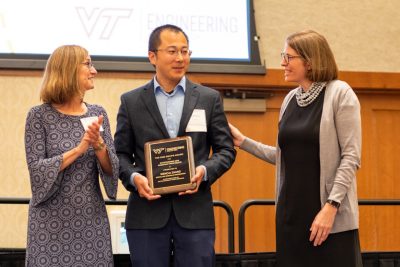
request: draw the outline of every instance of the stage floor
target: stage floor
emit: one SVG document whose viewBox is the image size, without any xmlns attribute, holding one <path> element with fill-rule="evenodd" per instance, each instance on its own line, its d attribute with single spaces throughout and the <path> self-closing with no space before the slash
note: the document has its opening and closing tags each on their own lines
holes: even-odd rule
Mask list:
<svg viewBox="0 0 400 267">
<path fill-rule="evenodd" d="M 216 254 L 216 267 L 275 267 L 275 252 L 264 252 L 262 253 L 252 253 L 230 254 Z M 400 252 L 364 252 L 362 255 L 364 267 L 400 267 Z M 24 249 L 0 249 L 0 267 L 24 267 L 25 251 Z M 130 267 L 130 259 L 128 254 L 115 254 L 114 257 L 115 267 Z"/>
</svg>

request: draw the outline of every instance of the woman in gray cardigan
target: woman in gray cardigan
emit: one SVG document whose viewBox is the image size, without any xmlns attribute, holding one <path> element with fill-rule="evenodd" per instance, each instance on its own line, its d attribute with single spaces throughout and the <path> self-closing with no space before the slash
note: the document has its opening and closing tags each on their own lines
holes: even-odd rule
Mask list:
<svg viewBox="0 0 400 267">
<path fill-rule="evenodd" d="M 360 104 L 352 88 L 346 83 L 337 79 L 338 69 L 332 52 L 325 38 L 315 31 L 302 31 L 289 36 L 286 40 L 281 63 L 285 71 L 285 81 L 298 83 L 299 87 L 289 92 L 282 104 L 279 119 L 277 143 L 275 147 L 257 142 L 245 136 L 234 126 L 230 125 L 235 145 L 261 159 L 276 165 L 276 232 L 277 266 L 308 266 L 342 266 L 356 267 L 362 265 L 358 231 L 359 227 L 356 172 L 360 166 L 361 150 L 361 129 Z"/>
</svg>

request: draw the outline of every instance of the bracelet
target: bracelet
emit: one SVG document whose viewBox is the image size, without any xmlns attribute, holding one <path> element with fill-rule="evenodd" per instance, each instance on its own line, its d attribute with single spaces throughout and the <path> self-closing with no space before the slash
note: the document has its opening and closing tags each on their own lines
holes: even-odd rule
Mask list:
<svg viewBox="0 0 400 267">
<path fill-rule="evenodd" d="M 105 146 L 106 146 L 104 141 L 98 142 L 98 145 L 95 147 L 92 148 L 96 151 L 102 150 Z"/>
<path fill-rule="evenodd" d="M 338 209 L 339 209 L 340 205 L 340 203 L 330 199 L 329 199 L 325 202 Z"/>
</svg>

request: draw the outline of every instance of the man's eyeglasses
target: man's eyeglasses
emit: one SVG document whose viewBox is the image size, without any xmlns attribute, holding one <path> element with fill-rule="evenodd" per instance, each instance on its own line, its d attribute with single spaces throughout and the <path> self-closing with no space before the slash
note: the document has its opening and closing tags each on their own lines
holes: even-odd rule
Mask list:
<svg viewBox="0 0 400 267">
<path fill-rule="evenodd" d="M 192 52 L 191 50 L 187 49 L 182 49 L 180 50 L 172 48 L 167 48 L 169 49 L 157 49 L 153 52 L 164 51 L 170 56 L 172 56 L 177 57 L 180 53 L 182 57 L 187 57 L 191 56 Z"/>
<path fill-rule="evenodd" d="M 93 61 L 86 61 L 88 62 L 84 62 L 80 64 L 86 65 L 87 68 L 90 69 L 95 66 L 94 65 L 92 62 Z"/>
<path fill-rule="evenodd" d="M 281 54 L 281 58 L 286 62 L 284 63 L 288 63 L 294 58 L 302 58 L 302 56 L 293 56 L 283 52 Z"/>
</svg>

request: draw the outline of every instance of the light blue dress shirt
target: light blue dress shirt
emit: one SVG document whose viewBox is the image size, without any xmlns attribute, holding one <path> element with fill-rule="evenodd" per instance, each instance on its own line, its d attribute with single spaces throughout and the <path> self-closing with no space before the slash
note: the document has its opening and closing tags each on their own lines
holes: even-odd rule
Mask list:
<svg viewBox="0 0 400 267">
<path fill-rule="evenodd" d="M 154 77 L 154 90 L 155 96 L 159 110 L 161 114 L 166 128 L 171 139 L 177 137 L 179 126 L 181 120 L 185 94 L 185 89 L 186 80 L 184 76 L 171 93 L 165 92 Z"/>
</svg>

